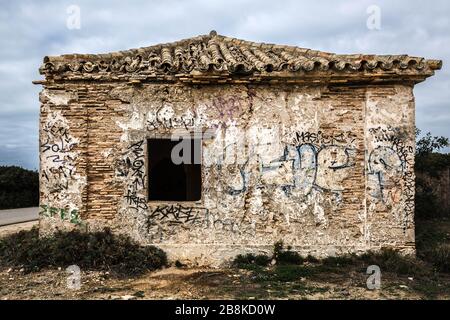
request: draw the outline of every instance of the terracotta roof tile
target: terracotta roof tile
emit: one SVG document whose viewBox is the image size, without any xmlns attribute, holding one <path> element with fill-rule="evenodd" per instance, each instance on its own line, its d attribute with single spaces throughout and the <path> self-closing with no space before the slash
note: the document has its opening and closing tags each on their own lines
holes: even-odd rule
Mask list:
<svg viewBox="0 0 450 320">
<path fill-rule="evenodd" d="M 346 55 L 324 52 L 291 46 L 251 42 L 222 36 L 213 31 L 208 35 L 200 36 L 165 44 L 104 54 L 73 54 L 45 57 L 40 72 L 48 77 L 57 75 L 61 78 L 91 78 L 96 73 L 103 73 L 114 77 L 121 75 L 148 74 L 153 79 L 162 79 L 166 76 L 190 77 L 194 73 L 212 77 L 218 73 L 230 76 L 248 76 L 262 74 L 270 74 L 271 78 L 281 77 L 281 73 L 289 72 L 293 78 L 297 73 L 299 78 L 306 73 L 322 72 L 326 71 L 330 73 L 351 72 L 369 72 L 375 70 L 379 73 L 395 70 L 397 74 L 413 70 L 415 74 L 427 76 L 432 75 L 434 70 L 440 69 L 443 61 L 437 60 L 429 60 L 419 57 L 413 57 L 406 55 Z"/>
</svg>

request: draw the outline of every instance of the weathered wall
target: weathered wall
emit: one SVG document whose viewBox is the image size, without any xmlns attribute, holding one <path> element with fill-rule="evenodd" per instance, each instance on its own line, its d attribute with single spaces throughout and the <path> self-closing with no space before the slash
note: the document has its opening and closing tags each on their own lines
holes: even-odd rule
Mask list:
<svg viewBox="0 0 450 320">
<path fill-rule="evenodd" d="M 45 88 L 41 95 L 41 204 L 43 208 L 41 226 L 43 233 L 57 226 L 78 226 L 94 229 L 107 225 L 146 244 L 156 244 L 167 250 L 172 258 L 202 264 L 214 264 L 246 251 L 269 251 L 277 240 L 281 239 L 302 253 L 320 256 L 391 246 L 410 252 L 414 252 L 414 174 L 413 169 L 414 143 L 414 101 L 411 87 L 398 85 L 369 86 L 223 85 L 206 86 L 155 84 L 132 86 L 125 84 L 79 82 Z M 209 132 L 203 141 L 202 201 L 179 203 L 154 203 L 147 200 L 147 138 L 168 137 L 177 129 L 186 131 L 203 130 Z"/>
</svg>

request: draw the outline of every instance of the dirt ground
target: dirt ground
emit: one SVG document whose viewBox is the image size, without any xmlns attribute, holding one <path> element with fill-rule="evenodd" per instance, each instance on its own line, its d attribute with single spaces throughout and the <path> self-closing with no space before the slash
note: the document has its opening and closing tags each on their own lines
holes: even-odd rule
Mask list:
<svg viewBox="0 0 450 320">
<path fill-rule="evenodd" d="M 273 267 L 267 267 L 258 271 L 233 268 L 216 269 L 172 267 L 134 277 L 119 278 L 107 272 L 81 270 L 81 287 L 77 290 L 69 288 L 67 284 L 69 274 L 63 269 L 47 269 L 26 274 L 22 269 L 0 268 L 0 299 L 115 299 L 119 300 L 138 299 L 443 299 L 450 300 L 450 274 L 440 273 L 432 276 L 417 278 L 407 275 L 400 276 L 392 273 L 382 272 L 381 279 L 381 288 L 377 290 L 368 290 L 366 283 L 368 276 L 364 270 L 352 268 L 312 274 L 292 275 L 295 270 L 288 270 L 288 279 L 280 280 L 280 277 L 264 277 L 275 272 Z M 35 224 L 30 223 L 0 229 L 0 233 L 4 235 L 8 233 L 31 228 Z M 447 242 L 449 238 L 450 222 L 445 223 L 439 222 L 439 226 L 444 229 Z M 433 235 L 437 232 L 436 224 L 432 224 Z"/>
<path fill-rule="evenodd" d="M 67 285 L 67 273 L 63 270 L 47 270 L 33 273 L 25 274 L 19 270 L 3 270 L 0 274 L 0 299 L 145 299 L 428 299 L 450 299 L 449 290 L 441 290 L 445 293 L 427 297 L 426 291 L 417 288 L 422 288 L 423 284 L 418 287 L 415 279 L 406 277 L 400 278 L 393 275 L 383 275 L 381 290 L 370 290 L 366 288 L 366 277 L 364 273 L 335 274 L 321 275 L 322 280 L 302 278 L 291 282 L 268 282 L 254 283 L 250 271 L 233 269 L 180 269 L 172 267 L 133 278 L 125 279 L 116 279 L 106 272 L 81 272 L 81 286 L 79 290 L 69 289 Z M 436 285 L 450 288 L 450 276 Z"/>
</svg>

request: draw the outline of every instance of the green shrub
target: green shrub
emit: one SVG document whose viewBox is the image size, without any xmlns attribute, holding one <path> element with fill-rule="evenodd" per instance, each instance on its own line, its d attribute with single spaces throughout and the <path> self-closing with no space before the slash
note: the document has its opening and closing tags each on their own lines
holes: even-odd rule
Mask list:
<svg viewBox="0 0 450 320">
<path fill-rule="evenodd" d="M 379 251 L 374 252 L 372 251 L 365 253 L 358 258 L 367 265 L 377 265 L 384 271 L 395 273 L 399 275 L 423 275 L 429 273 L 427 266 L 422 262 L 412 257 L 401 255 L 398 251 L 391 249 L 386 248 Z"/>
<path fill-rule="evenodd" d="M 288 247 L 285 251 L 282 241 L 279 241 L 274 244 L 274 249 L 272 257 L 262 254 L 257 255 L 250 253 L 242 255 L 243 254 L 237 255 L 233 261 L 233 265 L 239 268 L 244 268 L 248 269 L 251 265 L 264 266 L 268 266 L 273 259 L 275 259 L 276 263 L 280 265 L 298 265 L 302 264 L 306 260 L 296 252 L 291 250 L 291 247 Z"/>
<path fill-rule="evenodd" d="M 424 253 L 424 260 L 425 260 L 433 264 L 437 271 L 441 272 L 450 273 L 450 247 L 445 245 L 440 245 L 440 246 L 433 248 L 430 249 Z"/>
<path fill-rule="evenodd" d="M 274 253 L 273 258 L 277 260 L 274 268 L 266 269 L 260 268 L 257 266 L 267 266 L 271 260 L 266 256 L 261 256 L 262 263 L 256 263 L 257 257 L 251 253 L 237 256 L 234 261 L 235 266 L 253 271 L 258 279 L 263 280 L 291 281 L 290 279 L 300 276 L 317 275 L 322 272 L 342 272 L 342 270 L 351 269 L 365 270 L 370 265 L 376 265 L 380 267 L 383 272 L 391 272 L 400 275 L 423 276 L 430 276 L 432 272 L 430 265 L 425 263 L 430 262 L 435 266 L 438 271 L 448 272 L 450 260 L 450 248 L 443 246 L 428 252 L 426 262 L 419 260 L 412 257 L 402 255 L 396 250 L 385 248 L 378 251 L 370 251 L 361 255 L 349 254 L 337 256 L 333 256 L 321 259 L 310 256 L 303 258 L 289 247 L 285 251 L 283 248 L 283 243 L 279 240 L 274 246 Z M 304 265 L 305 260 L 312 265 Z"/>
<path fill-rule="evenodd" d="M 39 176 L 38 172 L 24 169 L 16 166 L 0 166 L 0 209 L 8 209 L 28 207 L 35 207 L 39 205 Z"/>
<path fill-rule="evenodd" d="M 445 216 L 450 216 L 450 211 L 445 212 L 441 203 L 442 199 L 436 196 L 436 191 L 434 185 L 421 178 L 421 174 L 431 178 L 436 179 L 446 171 L 450 166 L 450 153 L 440 153 L 439 151 L 449 146 L 449 139 L 442 136 L 432 136 L 430 131 L 419 139 L 421 131 L 416 128 L 416 145 L 415 164 L 414 168 L 417 175 L 416 181 L 415 200 L 415 217 L 418 219 L 426 219 L 439 218 Z"/>
<path fill-rule="evenodd" d="M 449 214 L 442 211 L 442 207 L 439 203 L 439 200 L 435 193 L 432 186 L 425 181 L 425 180 L 418 176 L 416 177 L 415 192 L 415 218 L 418 220 L 439 218 Z"/>
<path fill-rule="evenodd" d="M 300 278 L 309 276 L 313 273 L 313 269 L 307 267 L 295 265 L 280 265 L 275 267 L 275 269 L 271 277 L 271 280 L 282 282 L 289 282 L 299 280 Z"/>
<path fill-rule="evenodd" d="M 420 172 L 425 173 L 432 177 L 438 177 L 441 171 L 450 167 L 450 154 L 440 153 L 434 152 L 432 153 L 420 154 L 416 154 L 415 159 L 415 170 Z"/>
<path fill-rule="evenodd" d="M 284 247 L 283 241 L 280 240 L 276 242 L 275 241 L 273 253 L 273 258 L 277 260 L 278 260 L 279 254 L 283 251 L 283 247 Z"/>
<path fill-rule="evenodd" d="M 279 265 L 280 264 L 302 264 L 304 261 L 303 257 L 300 256 L 297 252 L 293 251 L 291 247 L 289 246 L 285 251 L 283 242 L 280 240 L 274 244 L 274 248 L 273 257 Z"/>
<path fill-rule="evenodd" d="M 327 257 L 319 261 L 322 265 L 333 268 L 336 267 L 338 268 L 353 265 L 357 262 L 357 256 L 353 254 L 347 254 L 349 255 L 333 256 Z"/>
<path fill-rule="evenodd" d="M 260 255 L 256 255 L 255 260 L 254 260 L 256 265 L 263 266 L 267 266 L 271 262 L 271 258 L 266 255 L 262 254 L 258 254 Z"/>
<path fill-rule="evenodd" d="M 306 261 L 312 263 L 318 263 L 319 261 L 319 259 L 311 255 L 308 255 L 305 260 Z"/>
<path fill-rule="evenodd" d="M 242 267 L 248 265 L 252 265 L 254 264 L 260 266 L 266 266 L 270 263 L 271 259 L 271 258 L 265 255 L 261 254 L 257 255 L 250 253 L 242 255 L 242 254 L 237 255 L 233 261 L 233 265 L 238 267 Z"/>
<path fill-rule="evenodd" d="M 422 220 L 416 224 L 416 240 L 417 256 L 424 261 L 434 266 L 436 271 L 450 273 L 450 234 L 447 232 L 450 225 L 447 221 L 443 220 L 435 221 L 430 221 Z"/>
<path fill-rule="evenodd" d="M 362 255 L 350 254 L 345 255 L 328 257 L 318 261 L 317 268 L 323 271 L 339 271 L 343 268 L 354 267 L 364 269 L 371 265 L 378 265 L 382 271 L 395 273 L 399 275 L 424 275 L 429 274 L 430 270 L 428 266 L 423 262 L 412 257 L 401 255 L 398 251 L 391 249 L 385 248 L 379 251 L 370 251 L 363 254 Z"/>
<path fill-rule="evenodd" d="M 99 232 L 88 233 L 77 231 L 64 232 L 60 231 L 51 236 L 39 238 L 38 229 L 34 228 L 30 231 L 23 231 L 0 239 L 0 266 L 7 267 L 17 267 L 24 268 L 26 273 L 48 267 L 66 267 L 74 264 L 85 270 L 98 270 L 111 271 L 118 275 L 137 274 L 163 267 L 167 264 L 166 254 L 161 250 L 152 246 L 140 246 L 129 237 L 113 234 L 109 229 Z"/>
<path fill-rule="evenodd" d="M 285 251 L 283 251 L 278 254 L 277 264 L 292 264 L 296 265 L 301 264 L 305 261 L 304 260 L 297 252 L 289 250 Z"/>
<path fill-rule="evenodd" d="M 233 264 L 236 265 L 240 265 L 253 264 L 255 260 L 255 255 L 250 253 L 248 254 L 243 254 L 245 255 L 240 254 L 235 257 L 233 261 Z"/>
</svg>

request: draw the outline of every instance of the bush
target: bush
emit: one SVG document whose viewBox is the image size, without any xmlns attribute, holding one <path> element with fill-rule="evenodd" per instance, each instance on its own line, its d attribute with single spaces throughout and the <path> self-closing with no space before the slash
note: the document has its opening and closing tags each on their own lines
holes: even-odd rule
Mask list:
<svg viewBox="0 0 450 320">
<path fill-rule="evenodd" d="M 277 263 L 282 264 L 302 264 L 304 261 L 303 257 L 300 256 L 297 252 L 289 250 L 285 251 L 283 251 L 279 253 Z"/>
<path fill-rule="evenodd" d="M 273 256 L 273 258 L 277 260 L 279 255 L 283 250 L 283 245 L 284 247 L 283 241 L 279 240 L 281 241 L 277 241 L 274 245 Z"/>
<path fill-rule="evenodd" d="M 432 177 L 438 177 L 440 172 L 446 168 L 450 167 L 450 154 L 436 153 L 428 153 L 430 154 L 415 155 L 415 170 L 419 172 L 425 173 Z"/>
<path fill-rule="evenodd" d="M 437 271 L 441 272 L 450 273 L 450 247 L 448 246 L 442 245 L 435 248 L 433 248 L 429 250 L 424 253 L 424 260 L 425 260 L 433 264 Z"/>
<path fill-rule="evenodd" d="M 448 232 L 449 223 L 445 221 L 422 221 L 416 224 L 416 240 L 417 256 L 424 261 L 433 265 L 436 271 L 450 273 L 450 235 Z"/>
<path fill-rule="evenodd" d="M 308 255 L 305 260 L 306 261 L 310 262 L 311 263 L 318 263 L 319 261 L 319 259 L 311 255 Z"/>
<path fill-rule="evenodd" d="M 334 269 L 346 268 L 351 266 L 365 269 L 370 265 L 378 265 L 382 271 L 395 273 L 399 275 L 419 275 L 428 274 L 430 270 L 425 263 L 410 257 L 402 255 L 397 251 L 392 249 L 385 248 L 378 251 L 369 251 L 361 255 L 350 254 L 334 257 L 328 257 L 320 261 L 323 266 L 327 267 L 326 270 L 331 271 Z"/>
<path fill-rule="evenodd" d="M 281 282 L 289 282 L 298 280 L 303 277 L 307 277 L 313 275 L 313 269 L 307 267 L 295 265 L 291 265 L 285 264 L 287 265 L 281 265 L 277 266 L 272 274 L 268 278 L 271 280 Z"/>
<path fill-rule="evenodd" d="M 439 198 L 439 184 L 446 183 L 438 178 L 441 177 L 445 177 L 447 168 L 450 168 L 450 154 L 439 154 L 434 153 L 421 156 L 416 156 L 416 170 L 415 207 L 415 217 L 418 219 L 428 219 L 441 218 L 450 215 L 448 209 L 442 202 L 446 200 Z"/>
<path fill-rule="evenodd" d="M 364 254 L 359 257 L 359 260 L 363 261 L 367 265 L 378 265 L 382 270 L 389 272 L 395 273 L 399 275 L 421 275 L 428 274 L 430 270 L 424 263 L 412 257 L 402 255 L 396 251 L 392 249 L 383 249 L 380 251 L 375 252 L 371 251 Z"/>
<path fill-rule="evenodd" d="M 352 254 L 348 254 L 348 255 L 337 256 L 333 256 L 327 257 L 319 261 L 322 265 L 333 268 L 335 267 L 339 268 L 340 267 L 344 267 L 354 265 L 357 263 L 358 259 L 357 255 Z"/>
<path fill-rule="evenodd" d="M 438 152 L 442 149 L 449 146 L 449 138 L 442 136 L 432 136 L 431 132 L 426 133 L 423 137 L 419 139 L 421 133 L 420 129 L 416 128 L 416 155 L 421 156 L 430 154 L 434 152 Z"/>
<path fill-rule="evenodd" d="M 266 266 L 270 263 L 271 259 L 267 256 L 262 254 L 256 255 L 255 255 L 251 253 L 247 253 L 249 254 L 240 255 L 242 254 L 237 255 L 233 261 L 233 265 L 237 266 L 238 267 L 242 267 L 246 265 L 250 265 L 254 264 L 260 266 Z"/>
<path fill-rule="evenodd" d="M 431 219 L 441 217 L 445 215 L 442 211 L 439 205 L 439 201 L 437 197 L 433 191 L 433 188 L 429 185 L 422 178 L 418 177 L 416 178 L 415 197 L 415 216 L 417 220 L 424 219 Z"/>
<path fill-rule="evenodd" d="M 39 205 L 39 176 L 38 172 L 24 169 L 16 166 L 0 166 L 0 209 L 8 209 L 28 207 L 35 207 Z"/>
<path fill-rule="evenodd" d="M 261 266 L 266 266 L 271 262 L 271 258 L 265 255 L 261 254 L 260 254 L 256 256 L 254 262 L 255 260 L 255 264 Z"/>
<path fill-rule="evenodd" d="M 359 270 L 365 270 L 370 265 L 376 265 L 380 267 L 383 272 L 388 272 L 395 273 L 399 275 L 424 276 L 429 276 L 432 272 L 432 270 L 427 262 L 432 262 L 439 271 L 448 272 L 450 261 L 450 247 L 442 247 L 438 250 L 429 251 L 426 262 L 411 257 L 401 255 L 399 252 L 392 249 L 383 249 L 379 251 L 370 251 L 361 255 L 351 254 L 328 257 L 323 259 L 319 259 L 309 256 L 305 259 L 289 248 L 285 251 L 280 241 L 276 243 L 274 253 L 274 258 L 278 257 L 277 264 L 269 270 L 258 268 L 255 263 L 255 256 L 251 254 L 241 255 L 237 256 L 235 260 L 235 266 L 251 270 L 257 273 L 258 279 L 263 280 L 290 281 L 299 277 L 306 276 L 317 275 L 323 272 L 329 272 L 333 273 L 348 269 Z M 305 260 L 311 264 L 304 265 Z M 269 257 L 264 256 L 266 260 Z"/>
<path fill-rule="evenodd" d="M 282 241 L 279 241 L 274 244 L 274 252 L 273 257 L 279 265 L 280 264 L 302 264 L 304 261 L 303 257 L 300 256 L 297 252 L 293 251 L 291 247 L 288 247 L 287 250 L 284 250 L 284 246 Z"/>
<path fill-rule="evenodd" d="M 442 136 L 432 136 L 429 132 L 419 139 L 421 130 L 416 129 L 416 138 L 415 171 L 417 175 L 416 183 L 415 204 L 415 216 L 419 219 L 426 219 L 439 218 L 450 214 L 448 210 L 445 212 L 441 203 L 443 200 L 438 197 L 433 183 L 428 183 L 421 176 L 436 180 L 446 169 L 450 168 L 450 154 L 439 153 L 439 151 L 449 146 L 449 139 Z"/>
<path fill-rule="evenodd" d="M 38 238 L 38 229 L 34 228 L 30 231 L 23 231 L 0 239 L 0 266 L 7 267 L 17 267 L 24 268 L 27 273 L 48 267 L 66 267 L 74 264 L 85 270 L 96 270 L 111 271 L 118 275 L 137 274 L 163 267 L 167 264 L 166 254 L 161 250 L 152 246 L 140 246 L 128 237 L 120 235 L 114 235 L 109 229 L 99 232 L 88 233 L 77 231 L 64 232 L 60 231 L 49 237 Z"/>
<path fill-rule="evenodd" d="M 284 251 L 283 242 L 279 241 L 274 244 L 273 256 L 271 257 L 263 254 L 255 255 L 251 253 L 236 256 L 233 261 L 233 265 L 242 268 L 242 267 L 246 268 L 252 265 L 263 266 L 267 266 L 275 258 L 276 263 L 282 265 L 297 265 L 301 264 L 306 260 L 296 252 L 291 250 L 291 247 L 289 247 Z"/>
</svg>

